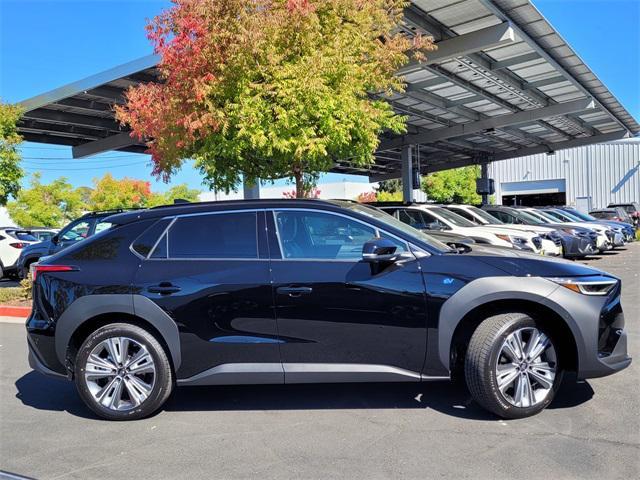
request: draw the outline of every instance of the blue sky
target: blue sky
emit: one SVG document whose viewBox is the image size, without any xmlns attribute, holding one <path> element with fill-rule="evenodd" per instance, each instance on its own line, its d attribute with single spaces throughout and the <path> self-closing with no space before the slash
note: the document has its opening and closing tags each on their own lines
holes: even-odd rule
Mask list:
<svg viewBox="0 0 640 480">
<path fill-rule="evenodd" d="M 147 0 L 0 0 L 0 98 L 6 102 L 16 102 L 150 53 L 151 48 L 144 34 L 145 21 L 169 5 L 169 1 Z M 533 0 L 535 4 L 636 119 L 640 119 L 640 0 Z M 154 190 L 164 190 L 168 186 L 151 179 L 147 156 L 113 152 L 83 160 L 72 160 L 69 147 L 32 144 L 25 144 L 23 151 L 25 169 L 30 173 L 40 171 L 45 182 L 64 175 L 76 186 L 91 185 L 92 179 L 109 171 L 118 178 L 126 176 L 152 180 Z M 197 171 L 186 165 L 170 184 L 187 182 L 192 188 L 202 188 Z M 326 180 L 332 181 L 343 177 L 330 174 Z"/>
</svg>

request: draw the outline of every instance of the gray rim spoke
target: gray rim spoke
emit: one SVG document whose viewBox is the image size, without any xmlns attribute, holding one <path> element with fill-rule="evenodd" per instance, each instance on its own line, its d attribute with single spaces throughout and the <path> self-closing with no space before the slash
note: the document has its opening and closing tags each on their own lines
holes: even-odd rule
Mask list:
<svg viewBox="0 0 640 480">
<path fill-rule="evenodd" d="M 498 358 L 495 371 L 497 385 L 501 395 L 510 403 L 516 407 L 525 408 L 531 407 L 543 402 L 553 387 L 556 375 L 556 356 L 554 347 L 549 337 L 535 328 L 528 327 L 516 330 L 507 336 L 502 345 Z"/>
<path fill-rule="evenodd" d="M 147 399 L 153 390 L 156 377 L 156 371 L 153 358 L 144 345 L 130 338 L 124 337 L 114 337 L 105 340 L 96 346 L 90 353 L 85 365 L 85 373 L 84 377 L 88 388 L 97 403 L 111 410 L 124 411 L 137 407 Z"/>
</svg>

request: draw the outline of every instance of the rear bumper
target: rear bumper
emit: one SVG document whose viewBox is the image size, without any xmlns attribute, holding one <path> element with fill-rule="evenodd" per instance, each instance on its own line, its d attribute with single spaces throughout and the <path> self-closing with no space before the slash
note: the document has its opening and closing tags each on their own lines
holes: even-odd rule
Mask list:
<svg viewBox="0 0 640 480">
<path fill-rule="evenodd" d="M 68 377 L 61 373 L 55 371 L 46 366 L 44 362 L 40 357 L 35 347 L 32 343 L 32 340 L 27 336 L 28 350 L 28 362 L 30 366 L 33 370 L 43 374 L 47 376 L 56 378 L 61 379 L 67 379 Z"/>
</svg>

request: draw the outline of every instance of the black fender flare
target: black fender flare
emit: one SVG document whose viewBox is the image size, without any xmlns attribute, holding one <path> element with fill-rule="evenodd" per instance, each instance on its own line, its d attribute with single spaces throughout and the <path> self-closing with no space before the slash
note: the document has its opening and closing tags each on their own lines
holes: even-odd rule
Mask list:
<svg viewBox="0 0 640 480">
<path fill-rule="evenodd" d="M 543 278 L 537 277 L 486 277 L 471 282 L 457 292 L 444 303 L 441 309 L 439 317 L 438 340 L 438 358 L 443 367 L 449 370 L 451 344 L 456 328 L 466 315 L 477 307 L 501 300 L 521 300 L 537 303 L 554 311 L 564 320 L 573 335 L 576 344 L 579 361 L 586 357 L 584 345 L 586 340 L 583 330 L 575 319 L 581 316 L 581 303 L 587 303 L 589 299 L 567 297 L 561 300 L 554 298 L 561 287 Z"/>
<path fill-rule="evenodd" d="M 102 314 L 116 314 L 121 313 L 136 316 L 150 323 L 160 334 L 168 347 L 174 368 L 177 371 L 181 363 L 181 353 L 178 327 L 172 318 L 156 304 L 148 298 L 141 295 L 123 294 L 97 294 L 83 296 L 74 301 L 63 313 L 56 323 L 55 346 L 56 355 L 61 364 L 65 365 L 68 346 L 73 335 L 80 326 L 90 319 Z"/>
</svg>

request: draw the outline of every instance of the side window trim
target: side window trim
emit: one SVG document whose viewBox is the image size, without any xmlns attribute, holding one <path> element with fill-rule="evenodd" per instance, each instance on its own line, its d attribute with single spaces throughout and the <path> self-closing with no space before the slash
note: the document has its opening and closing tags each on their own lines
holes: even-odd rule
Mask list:
<svg viewBox="0 0 640 480">
<path fill-rule="evenodd" d="M 163 219 L 171 218 L 171 220 L 159 236 L 145 259 L 164 260 L 168 260 L 168 232 L 171 227 L 176 221 L 177 217 L 164 217 Z M 151 258 L 160 243 L 164 238 L 166 242 L 167 257 L 163 258 L 162 257 L 156 258 Z"/>
<path fill-rule="evenodd" d="M 345 218 L 349 220 L 354 221 L 374 230 L 376 238 L 380 238 L 382 233 L 389 236 L 403 244 L 407 252 L 411 252 L 410 245 L 407 241 L 385 230 L 379 228 L 366 222 L 348 215 L 328 210 L 303 208 L 274 208 L 266 209 L 267 212 L 271 212 L 275 231 L 274 231 L 280 251 L 279 259 L 271 255 L 271 261 L 312 261 L 357 263 L 360 259 L 338 259 L 316 258 L 283 258 L 284 252 L 277 225 L 276 216 L 276 212 L 281 211 L 304 211 L 316 213 L 320 212 L 326 214 Z"/>
</svg>

